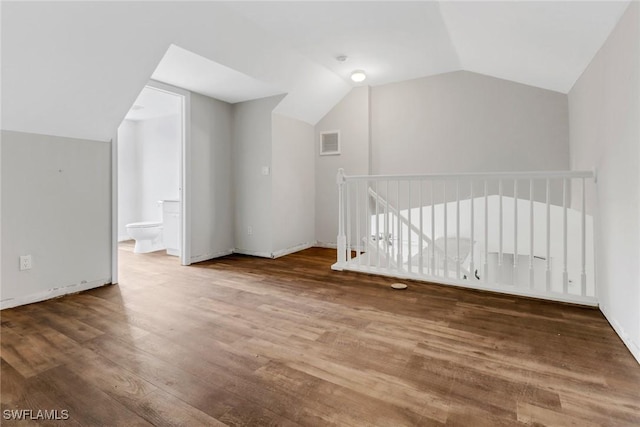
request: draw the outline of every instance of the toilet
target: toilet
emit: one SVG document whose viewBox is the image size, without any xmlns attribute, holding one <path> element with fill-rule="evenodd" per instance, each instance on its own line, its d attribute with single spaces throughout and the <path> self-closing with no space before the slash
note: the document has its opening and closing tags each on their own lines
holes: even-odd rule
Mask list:
<svg viewBox="0 0 640 427">
<path fill-rule="evenodd" d="M 126 229 L 129 236 L 135 240 L 134 253 L 147 253 L 165 249 L 162 236 L 163 226 L 162 222 L 157 222 L 149 221 L 147 222 L 139 222 L 127 224 Z"/>
</svg>

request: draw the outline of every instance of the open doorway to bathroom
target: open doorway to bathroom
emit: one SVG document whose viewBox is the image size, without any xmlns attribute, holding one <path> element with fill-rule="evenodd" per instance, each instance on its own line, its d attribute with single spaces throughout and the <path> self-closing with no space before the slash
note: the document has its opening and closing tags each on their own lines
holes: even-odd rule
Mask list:
<svg viewBox="0 0 640 427">
<path fill-rule="evenodd" d="M 185 222 L 185 167 L 184 160 L 188 133 L 186 111 L 188 93 L 163 84 L 153 82 L 144 87 L 118 129 L 114 155 L 116 167 L 114 173 L 116 194 L 114 194 L 116 208 L 114 214 L 115 240 L 113 273 L 118 274 L 118 262 L 163 262 L 187 264 Z"/>
</svg>

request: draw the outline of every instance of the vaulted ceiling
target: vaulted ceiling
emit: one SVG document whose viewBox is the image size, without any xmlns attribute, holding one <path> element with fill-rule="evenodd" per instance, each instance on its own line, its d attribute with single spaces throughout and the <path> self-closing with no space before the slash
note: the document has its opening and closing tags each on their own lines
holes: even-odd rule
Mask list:
<svg viewBox="0 0 640 427">
<path fill-rule="evenodd" d="M 353 69 L 364 69 L 369 77 L 363 84 L 377 85 L 458 70 L 472 71 L 556 91 L 567 93 L 606 39 L 628 6 L 629 1 L 549 1 L 461 2 L 455 1 L 251 2 L 3 2 L 1 11 L 2 129 L 102 140 L 109 140 L 150 77 L 231 102 L 257 98 L 278 93 L 288 93 L 275 111 L 314 124 L 355 85 L 348 78 Z M 335 59 L 342 54 L 349 57 L 342 63 Z"/>
</svg>

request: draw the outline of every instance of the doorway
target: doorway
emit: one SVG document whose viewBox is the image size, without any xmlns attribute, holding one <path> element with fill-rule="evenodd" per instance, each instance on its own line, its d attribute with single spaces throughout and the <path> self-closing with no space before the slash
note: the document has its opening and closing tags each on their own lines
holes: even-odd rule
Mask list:
<svg viewBox="0 0 640 427">
<path fill-rule="evenodd" d="M 124 246 L 135 252 L 139 259 L 147 254 L 174 256 L 183 265 L 190 265 L 189 239 L 188 191 L 189 185 L 187 164 L 190 132 L 189 125 L 189 92 L 172 86 L 153 81 L 144 87 L 120 126 L 112 145 L 112 283 L 118 283 L 118 249 L 121 241 L 130 241 Z"/>
</svg>

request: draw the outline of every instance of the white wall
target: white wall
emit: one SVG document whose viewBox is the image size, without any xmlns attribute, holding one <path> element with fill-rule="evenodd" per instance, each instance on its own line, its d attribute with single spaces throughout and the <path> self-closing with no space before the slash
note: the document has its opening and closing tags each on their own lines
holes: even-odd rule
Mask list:
<svg viewBox="0 0 640 427">
<path fill-rule="evenodd" d="M 257 100 L 233 104 L 233 138 L 232 159 L 235 213 L 235 247 L 237 252 L 268 257 L 272 256 L 273 241 L 272 224 L 272 174 L 262 175 L 262 168 L 266 166 L 271 170 L 272 166 L 272 112 L 283 96 L 275 96 Z M 247 231 L 251 226 L 251 234 Z"/>
<path fill-rule="evenodd" d="M 316 237 L 319 243 L 335 244 L 337 232 L 337 188 L 334 177 L 341 166 L 348 175 L 367 174 L 368 155 L 371 155 L 371 174 L 403 174 L 556 170 L 569 170 L 568 100 L 566 95 L 517 83 L 468 72 L 454 72 L 440 75 L 373 87 L 368 94 L 366 87 L 356 88 L 328 113 L 315 127 L 317 140 L 321 131 L 340 130 L 343 154 L 339 156 L 316 156 Z M 537 185 L 534 195 L 537 200 L 545 200 L 544 185 Z M 552 202 L 560 202 L 562 188 L 558 187 L 552 197 Z M 519 197 L 528 197 L 528 191 L 520 190 Z M 510 188 L 506 188 L 505 194 L 510 195 Z"/>
<path fill-rule="evenodd" d="M 118 129 L 118 232 L 117 230 L 118 241 L 130 240 L 126 230 L 126 224 L 139 221 L 141 214 L 141 200 L 139 196 L 142 190 L 141 186 L 142 182 L 140 165 L 141 159 L 141 148 L 140 144 L 136 144 L 138 127 L 136 121 L 125 120 Z"/>
<path fill-rule="evenodd" d="M 180 196 L 181 129 L 180 102 L 178 98 L 172 95 L 166 95 L 175 98 L 175 110 L 176 114 L 137 121 L 124 120 L 118 130 L 118 241 L 129 239 L 126 230 L 126 224 L 134 222 L 162 220 L 162 207 L 157 201 L 164 200 L 178 200 Z"/>
<path fill-rule="evenodd" d="M 111 275 L 111 203 L 110 143 L 7 131 L 2 130 L 2 158 L 1 178 L 2 234 L 1 307 L 4 308 L 36 301 L 109 283 Z M 18 256 L 32 254 L 33 269 L 19 272 Z"/>
<path fill-rule="evenodd" d="M 314 130 L 313 126 L 301 121 L 273 113 L 272 122 L 272 194 L 273 246 L 272 250 L 275 256 L 292 252 L 297 249 L 312 246 L 315 242 L 315 217 Z"/>
<path fill-rule="evenodd" d="M 640 127 L 640 90 L 639 77 L 640 35 L 639 31 L 640 5 L 633 1 L 607 41 L 569 93 L 569 101 L 571 140 L 572 169 L 589 169 L 595 166 L 598 172 L 596 216 L 597 246 L 597 280 L 602 311 L 635 356 L 640 362 Z"/>
<path fill-rule="evenodd" d="M 190 96 L 191 142 L 190 165 L 191 171 L 190 207 L 191 217 L 191 261 L 195 262 L 230 253 L 234 247 L 233 223 L 232 168 L 231 152 L 232 146 L 232 106 L 224 102 L 191 92 Z"/>
<path fill-rule="evenodd" d="M 344 168 L 347 175 L 369 174 L 369 87 L 357 87 L 344 97 L 315 127 L 315 169 L 316 173 L 315 184 L 315 212 L 316 222 L 315 227 L 316 239 L 320 245 L 335 245 L 337 233 L 338 203 L 338 189 L 336 183 L 336 175 L 339 168 Z M 341 155 L 320 156 L 320 132 L 340 130 Z"/>
<path fill-rule="evenodd" d="M 567 170 L 569 166 L 568 104 L 566 95 L 470 72 L 460 71 L 371 88 L 371 107 L 373 174 L 519 171 L 546 170 Z"/>
<path fill-rule="evenodd" d="M 179 192 L 180 184 L 181 138 L 181 127 L 180 102 L 178 98 L 174 96 L 176 103 L 175 107 L 177 114 L 140 121 L 138 125 L 137 143 L 141 144 L 141 156 L 142 190 L 140 194 L 141 202 L 141 216 L 139 221 L 162 221 L 162 208 L 157 201 L 164 200 L 178 200 L 180 196 Z"/>
</svg>

